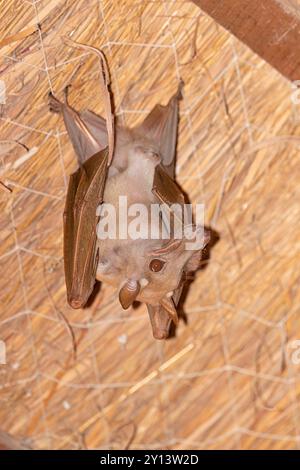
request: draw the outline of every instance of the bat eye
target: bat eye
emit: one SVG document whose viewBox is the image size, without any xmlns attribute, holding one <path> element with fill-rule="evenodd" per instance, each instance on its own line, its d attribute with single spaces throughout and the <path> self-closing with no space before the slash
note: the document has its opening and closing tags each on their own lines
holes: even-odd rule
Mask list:
<svg viewBox="0 0 300 470">
<path fill-rule="evenodd" d="M 163 261 L 159 259 L 154 259 L 150 262 L 149 267 L 152 272 L 157 272 L 161 271 L 165 264 L 165 261 Z"/>
</svg>

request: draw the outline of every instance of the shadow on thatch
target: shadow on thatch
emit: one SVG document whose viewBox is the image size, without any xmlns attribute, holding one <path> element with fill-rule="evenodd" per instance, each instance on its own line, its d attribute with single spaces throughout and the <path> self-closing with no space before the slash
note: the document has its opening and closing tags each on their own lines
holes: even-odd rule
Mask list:
<svg viewBox="0 0 300 470">
<path fill-rule="evenodd" d="M 210 242 L 205 248 L 202 253 L 202 258 L 201 263 L 197 271 L 201 271 L 205 270 L 209 263 L 212 248 L 217 244 L 220 239 L 220 237 L 217 231 L 210 227 L 204 227 L 209 231 L 210 235 Z M 184 310 L 184 304 L 186 299 L 188 295 L 189 290 L 194 280 L 195 273 L 189 273 L 184 285 L 182 293 L 178 304 L 177 309 L 179 320 L 182 320 L 187 326 L 188 322 L 188 318 Z M 176 333 L 177 327 L 173 322 L 170 328 L 170 333 L 168 339 L 176 337 Z"/>
</svg>

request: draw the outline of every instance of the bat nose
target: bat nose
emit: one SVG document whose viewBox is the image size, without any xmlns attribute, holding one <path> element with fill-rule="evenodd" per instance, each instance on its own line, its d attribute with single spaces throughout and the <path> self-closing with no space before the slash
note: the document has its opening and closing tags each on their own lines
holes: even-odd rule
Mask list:
<svg viewBox="0 0 300 470">
<path fill-rule="evenodd" d="M 122 287 L 119 292 L 119 300 L 123 309 L 128 309 L 132 304 L 137 297 L 140 291 L 141 286 L 139 282 L 135 280 L 131 279 L 129 279 Z"/>
<path fill-rule="evenodd" d="M 68 301 L 69 305 L 74 309 L 78 309 L 83 307 L 85 303 L 83 299 L 80 297 L 72 297 L 68 299 Z"/>
<path fill-rule="evenodd" d="M 154 329 L 153 332 L 153 336 L 155 339 L 162 340 L 167 338 L 169 334 L 168 330 L 166 328 L 165 330 L 161 329 Z"/>
</svg>

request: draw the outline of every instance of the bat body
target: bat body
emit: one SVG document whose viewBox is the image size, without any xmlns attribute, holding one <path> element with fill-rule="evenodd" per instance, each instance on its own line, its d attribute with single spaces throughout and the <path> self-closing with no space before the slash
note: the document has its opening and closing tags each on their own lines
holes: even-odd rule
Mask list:
<svg viewBox="0 0 300 470">
<path fill-rule="evenodd" d="M 122 224 L 120 217 L 120 195 L 126 202 L 128 208 L 140 203 L 150 215 L 153 204 L 163 204 L 163 209 L 173 221 L 176 216 L 171 204 L 184 205 L 184 196 L 174 180 L 176 144 L 178 120 L 178 102 L 181 97 L 181 84 L 178 91 L 165 106 L 157 105 L 139 126 L 133 129 L 129 129 L 116 125 L 115 130 L 115 147 L 110 165 L 108 165 L 108 138 L 105 119 L 89 111 L 77 112 L 68 104 L 67 100 L 63 103 L 50 94 L 50 110 L 62 114 L 79 163 L 79 168 L 70 179 L 64 217 L 64 258 L 68 301 L 72 307 L 77 308 L 84 306 L 92 291 L 95 279 L 113 285 L 119 294 L 119 299 L 123 308 L 127 308 L 136 300 L 147 304 L 154 337 L 158 339 L 167 338 L 171 322 L 177 323 L 178 319 L 176 309 L 184 283 L 186 273 L 197 269 L 200 262 L 202 249 L 208 242 L 208 233 L 204 232 L 203 244 L 195 251 L 186 250 L 186 238 L 176 239 L 171 231 L 167 239 L 163 237 L 163 224 L 161 219 L 156 220 L 158 237 L 152 238 L 150 231 L 151 222 L 147 227 L 139 227 L 143 236 L 137 239 L 129 236 L 119 237 Z M 98 229 L 105 219 L 104 208 L 109 205 L 115 209 L 116 221 L 116 237 L 99 237 Z M 128 215 L 128 225 L 135 219 L 136 214 Z"/>
</svg>

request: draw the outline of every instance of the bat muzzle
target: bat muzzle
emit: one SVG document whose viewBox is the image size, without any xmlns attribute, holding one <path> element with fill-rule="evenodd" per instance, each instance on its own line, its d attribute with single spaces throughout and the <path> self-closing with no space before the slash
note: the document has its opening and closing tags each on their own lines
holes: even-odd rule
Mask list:
<svg viewBox="0 0 300 470">
<path fill-rule="evenodd" d="M 123 285 L 119 292 L 119 300 L 121 305 L 125 310 L 129 308 L 136 299 L 140 291 L 141 287 L 139 282 L 135 280 L 130 279 Z"/>
<path fill-rule="evenodd" d="M 176 310 L 176 306 L 172 296 L 170 297 L 165 296 L 162 300 L 161 298 L 159 305 L 154 305 L 147 304 L 148 311 L 152 327 L 153 335 L 155 339 L 162 340 L 168 338 L 170 330 L 170 328 L 172 321 L 177 327 L 178 323 L 178 315 Z"/>
<path fill-rule="evenodd" d="M 74 309 L 76 309 L 83 308 L 87 301 L 87 299 L 82 298 L 84 297 L 76 296 L 69 296 L 68 298 L 68 302 L 70 306 Z"/>
<path fill-rule="evenodd" d="M 170 326 L 172 321 L 170 316 L 166 310 L 160 305 L 153 306 L 149 304 L 147 304 L 148 311 L 152 327 L 153 336 L 155 339 L 162 340 L 166 339 L 169 335 Z"/>
</svg>

